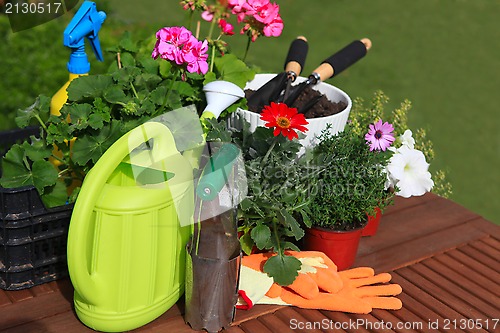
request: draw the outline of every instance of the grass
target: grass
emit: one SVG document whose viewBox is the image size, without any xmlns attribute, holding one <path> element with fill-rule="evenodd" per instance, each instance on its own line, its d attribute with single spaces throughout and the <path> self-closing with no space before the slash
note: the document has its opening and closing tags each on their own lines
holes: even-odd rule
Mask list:
<svg viewBox="0 0 500 333">
<path fill-rule="evenodd" d="M 500 137 L 496 128 L 499 124 L 497 95 L 500 84 L 500 63 L 497 59 L 500 52 L 500 32 L 497 21 L 500 10 L 500 2 L 488 0 L 423 0 L 415 1 L 405 0 L 353 1 L 343 0 L 321 1 L 297 0 L 274 0 L 280 4 L 285 27 L 280 38 L 261 38 L 251 46 L 247 61 L 257 66 L 264 72 L 281 72 L 289 44 L 297 35 L 305 35 L 309 41 L 309 54 L 303 74 L 307 75 L 324 59 L 353 40 L 368 36 L 373 42 L 373 47 L 366 58 L 328 82 L 344 90 L 352 97 L 370 98 L 375 90 L 381 89 L 391 98 L 390 107 L 395 108 L 406 98 L 414 102 L 409 122 L 413 128 L 423 127 L 428 130 L 437 156 L 430 169 L 445 169 L 455 189 L 451 199 L 495 222 L 500 224 L 500 175 Z M 96 0 L 104 4 L 111 18 L 143 26 L 133 33 L 142 38 L 147 28 L 152 35 L 161 26 L 184 24 L 185 16 L 177 0 L 165 1 L 144 0 L 140 1 Z M 236 35 L 228 39 L 237 55 L 243 56 L 246 38 Z"/>
</svg>

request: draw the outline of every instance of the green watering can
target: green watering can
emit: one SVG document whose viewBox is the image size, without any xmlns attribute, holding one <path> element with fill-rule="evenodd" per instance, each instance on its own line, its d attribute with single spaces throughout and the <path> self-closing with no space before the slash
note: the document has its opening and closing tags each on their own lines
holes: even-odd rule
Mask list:
<svg viewBox="0 0 500 333">
<path fill-rule="evenodd" d="M 87 175 L 83 184 L 71 219 L 68 238 L 68 267 L 74 290 L 75 312 L 84 324 L 96 330 L 110 332 L 119 332 L 134 329 L 155 319 L 171 307 L 184 292 L 186 244 L 190 236 L 193 212 L 193 189 L 192 168 L 188 161 L 177 151 L 172 134 L 166 126 L 157 122 L 148 122 L 130 131 L 112 145 L 103 155 Z M 145 142 L 152 142 L 152 147 L 144 150 Z"/>
</svg>

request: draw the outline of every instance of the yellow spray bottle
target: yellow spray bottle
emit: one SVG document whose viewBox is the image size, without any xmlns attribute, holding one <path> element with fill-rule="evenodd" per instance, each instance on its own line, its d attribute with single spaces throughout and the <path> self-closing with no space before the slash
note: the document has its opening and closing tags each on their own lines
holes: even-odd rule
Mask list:
<svg viewBox="0 0 500 333">
<path fill-rule="evenodd" d="M 56 115 L 60 115 L 60 110 L 66 102 L 68 98 L 67 89 L 71 81 L 79 76 L 88 75 L 90 68 L 90 64 L 86 55 L 84 39 L 87 37 L 96 56 L 99 61 L 103 61 L 102 53 L 98 36 L 98 33 L 101 28 L 102 24 L 106 18 L 106 14 L 102 11 L 97 11 L 95 3 L 90 1 L 84 1 L 72 20 L 64 31 L 64 37 L 63 44 L 71 49 L 71 53 L 70 58 L 67 64 L 67 68 L 69 72 L 69 79 L 56 93 L 52 98 L 50 109 L 51 114 Z"/>
</svg>

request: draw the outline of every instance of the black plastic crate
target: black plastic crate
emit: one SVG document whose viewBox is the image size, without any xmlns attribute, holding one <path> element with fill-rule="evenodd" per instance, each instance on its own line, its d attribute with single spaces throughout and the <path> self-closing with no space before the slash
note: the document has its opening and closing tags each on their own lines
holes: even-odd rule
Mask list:
<svg viewBox="0 0 500 333">
<path fill-rule="evenodd" d="M 68 276 L 66 260 L 66 248 L 67 236 L 73 205 L 67 205 L 49 209 L 45 208 L 35 188 L 31 186 L 8 189 L 0 188 L 0 288 L 7 290 L 20 290 Z"/>
</svg>

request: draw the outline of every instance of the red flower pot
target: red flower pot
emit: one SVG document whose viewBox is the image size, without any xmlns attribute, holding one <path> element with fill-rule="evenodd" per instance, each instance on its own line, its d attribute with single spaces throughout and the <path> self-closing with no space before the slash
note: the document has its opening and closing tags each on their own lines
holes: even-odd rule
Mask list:
<svg viewBox="0 0 500 333">
<path fill-rule="evenodd" d="M 363 230 L 362 231 L 362 236 L 371 236 L 375 235 L 378 229 L 380 222 L 380 221 L 382 214 L 382 213 L 379 207 L 375 208 L 375 216 L 368 216 L 368 220 L 367 224 Z"/>
<path fill-rule="evenodd" d="M 355 260 L 361 236 L 362 229 L 358 229 L 350 231 L 335 231 L 330 229 L 315 227 L 306 229 L 304 240 L 304 250 L 316 251 L 320 251 L 326 254 L 337 266 L 339 270 L 343 270 L 352 266 Z"/>
</svg>

